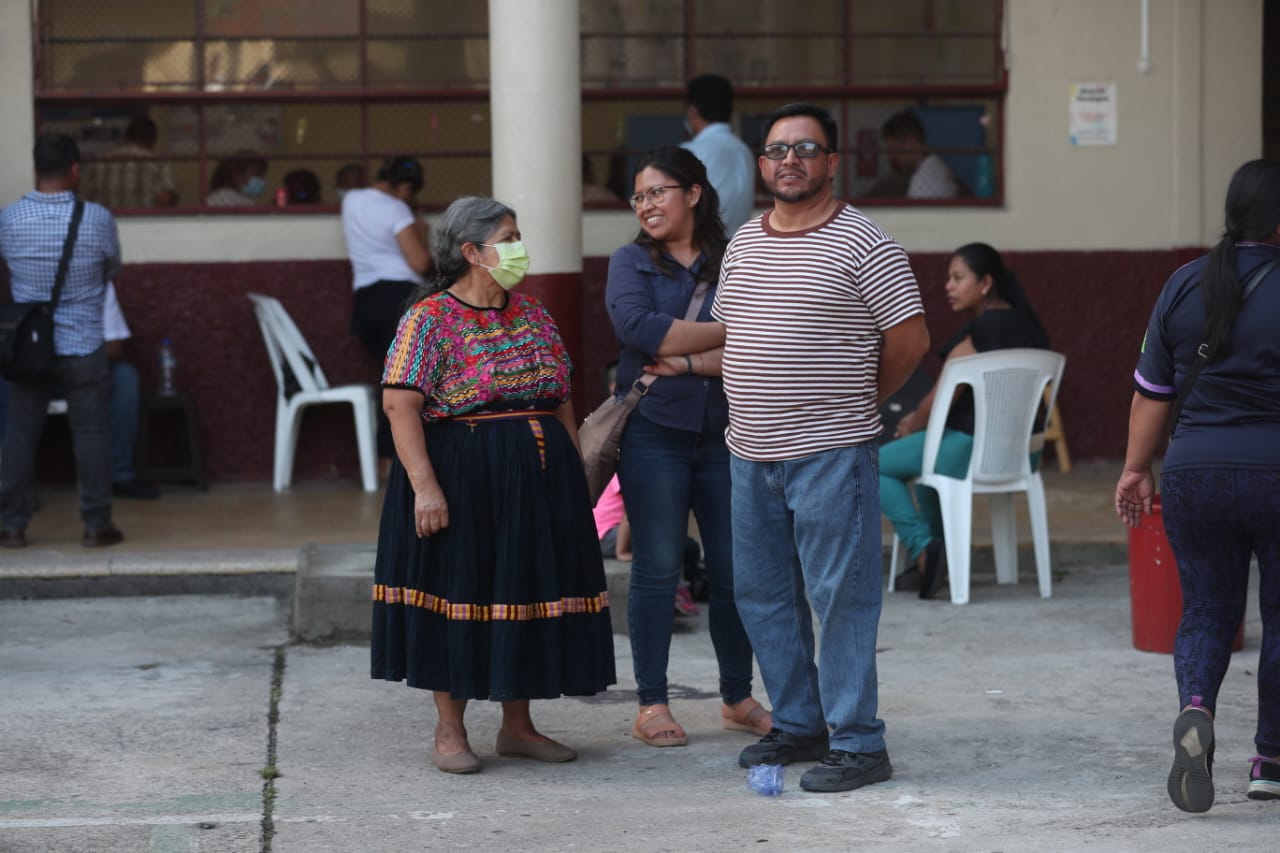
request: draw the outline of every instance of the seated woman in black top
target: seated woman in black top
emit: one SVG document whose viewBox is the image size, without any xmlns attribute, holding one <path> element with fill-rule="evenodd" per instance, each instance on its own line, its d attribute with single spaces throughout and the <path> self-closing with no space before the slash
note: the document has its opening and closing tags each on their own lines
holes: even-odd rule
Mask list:
<svg viewBox="0 0 1280 853">
<path fill-rule="evenodd" d="M 939 351 L 945 360 L 997 349 L 1030 347 L 1048 348 L 1048 335 L 1031 308 L 1016 277 L 1007 269 L 998 251 L 984 243 L 971 243 L 957 249 L 950 261 L 946 291 L 951 310 L 969 315 L 969 320 Z M 880 448 L 880 493 L 882 512 L 890 521 L 914 563 L 894 583 L 897 590 L 919 590 L 920 598 L 933 598 L 946 575 L 941 565 L 944 553 L 941 515 L 936 492 L 927 486 L 917 488 L 918 508 L 908 483 L 922 472 L 924 437 L 936 391 L 936 385 L 916 409 L 899 420 L 895 439 Z M 950 409 L 938 456 L 937 471 L 962 478 L 967 470 L 973 443 L 974 415 L 972 393 L 964 387 Z"/>
</svg>

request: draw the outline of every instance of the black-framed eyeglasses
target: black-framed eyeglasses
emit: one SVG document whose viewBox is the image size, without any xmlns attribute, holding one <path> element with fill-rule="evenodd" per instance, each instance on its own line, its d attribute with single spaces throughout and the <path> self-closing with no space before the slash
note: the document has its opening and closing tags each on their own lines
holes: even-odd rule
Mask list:
<svg viewBox="0 0 1280 853">
<path fill-rule="evenodd" d="M 633 194 L 629 199 L 630 205 L 633 210 L 637 209 L 647 198 L 650 203 L 657 204 L 661 203 L 667 189 L 683 189 L 682 185 L 658 185 L 650 188 L 646 191 Z"/>
<path fill-rule="evenodd" d="M 817 157 L 821 153 L 833 153 L 832 149 L 813 141 L 803 141 L 792 144 L 778 142 L 765 145 L 763 149 L 764 157 L 771 160 L 781 160 L 785 159 L 789 151 L 793 150 L 798 158 L 805 159 L 811 159 Z"/>
</svg>

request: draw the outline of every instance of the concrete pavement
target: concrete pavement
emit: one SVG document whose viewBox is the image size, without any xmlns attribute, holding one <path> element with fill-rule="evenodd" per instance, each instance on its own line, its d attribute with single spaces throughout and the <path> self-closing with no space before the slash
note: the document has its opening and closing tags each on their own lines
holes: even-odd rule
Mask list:
<svg viewBox="0 0 1280 853">
<path fill-rule="evenodd" d="M 1217 804 L 1208 815 L 1188 816 L 1170 805 L 1164 789 L 1176 701 L 1170 656 L 1135 651 L 1130 642 L 1126 566 L 1060 563 L 1053 598 L 1040 601 L 1026 572 L 1017 587 L 975 586 L 972 603 L 962 608 L 900 594 L 886 597 L 879 642 L 880 699 L 895 775 L 890 782 L 846 794 L 813 796 L 795 788 L 804 766 L 788 767 L 784 796 L 768 799 L 747 791 L 735 755 L 751 738 L 719 729 L 715 668 L 703 614 L 690 632 L 674 637 L 670 675 L 673 710 L 690 734 L 689 747 L 656 751 L 628 737 L 634 710 L 627 639 L 614 637 L 621 685 L 598 697 L 534 703 L 535 718 L 544 730 L 580 749 L 574 764 L 544 765 L 493 755 L 498 709 L 476 702 L 468 715 L 472 739 L 486 766 L 476 777 L 452 777 L 434 770 L 428 760 L 434 714 L 427 694 L 367 678 L 367 647 L 290 645 L 287 607 L 273 597 L 180 596 L 0 601 L 0 852 L 228 851 L 585 850 L 1195 851 L 1272 849 L 1280 823 L 1280 803 L 1254 802 L 1244 796 L 1252 736 L 1260 628 L 1254 611 L 1224 687 L 1218 723 Z"/>
</svg>

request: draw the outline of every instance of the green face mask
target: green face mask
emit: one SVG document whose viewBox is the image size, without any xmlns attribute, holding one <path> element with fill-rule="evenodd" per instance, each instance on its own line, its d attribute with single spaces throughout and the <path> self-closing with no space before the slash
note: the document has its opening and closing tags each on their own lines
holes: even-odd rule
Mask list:
<svg viewBox="0 0 1280 853">
<path fill-rule="evenodd" d="M 489 270 L 495 281 L 505 290 L 510 290 L 520 283 L 526 275 L 529 265 L 529 258 L 521 240 L 496 244 L 477 244 L 494 248 L 499 258 L 499 264 L 493 268 L 480 264 Z"/>
</svg>

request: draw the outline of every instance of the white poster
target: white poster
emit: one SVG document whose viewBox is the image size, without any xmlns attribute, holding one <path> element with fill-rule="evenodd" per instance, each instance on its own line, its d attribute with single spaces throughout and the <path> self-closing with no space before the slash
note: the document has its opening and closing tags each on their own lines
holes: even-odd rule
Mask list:
<svg viewBox="0 0 1280 853">
<path fill-rule="evenodd" d="M 1117 145 L 1117 91 L 1115 82 L 1103 83 L 1079 83 L 1070 85 L 1069 112 L 1069 134 L 1071 144 L 1081 146 Z"/>
</svg>

